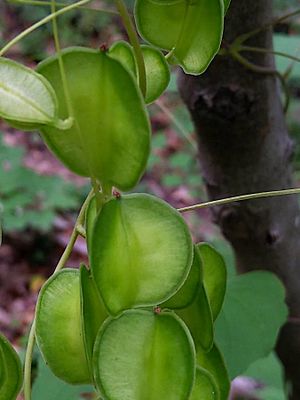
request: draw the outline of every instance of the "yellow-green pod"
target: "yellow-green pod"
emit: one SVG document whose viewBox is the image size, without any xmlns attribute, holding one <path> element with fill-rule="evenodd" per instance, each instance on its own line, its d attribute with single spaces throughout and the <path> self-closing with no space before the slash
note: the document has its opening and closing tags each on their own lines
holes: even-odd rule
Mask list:
<svg viewBox="0 0 300 400">
<path fill-rule="evenodd" d="M 21 362 L 18 355 L 12 346 L 9 342 L 4 336 L 0 334 L 0 399 L 7 400 L 16 400 L 17 396 L 21 390 L 22 384 L 22 369 Z"/>
<path fill-rule="evenodd" d="M 227 276 L 226 264 L 221 254 L 216 251 L 213 247 L 206 243 L 198 243 L 196 247 L 201 259 L 203 267 L 203 282 L 209 301 L 214 321 L 215 321 L 221 310 L 224 300 L 226 290 Z"/>
<path fill-rule="evenodd" d="M 198 292 L 199 288 L 202 284 L 202 269 L 201 260 L 197 252 L 197 248 L 194 251 L 194 257 L 191 269 L 189 274 L 183 286 L 168 300 L 161 305 L 162 308 L 177 309 L 182 309 L 187 307 L 191 305 L 195 299 Z"/>
<path fill-rule="evenodd" d="M 123 310 L 135 307 L 154 306 L 163 302 L 172 296 L 184 283 L 189 273 L 193 257 L 193 248 L 191 236 L 185 222 L 179 213 L 167 203 L 153 196 L 145 194 L 131 194 L 112 199 L 104 205 L 94 224 L 90 254 L 91 271 L 104 303 L 111 314 L 115 315 Z"/>
<path fill-rule="evenodd" d="M 192 393 L 189 400 L 201 400 L 199 399 L 208 400 L 220 400 L 220 392 L 216 382 L 212 374 L 208 371 L 201 367 L 197 366 L 196 371 L 196 377 L 195 382 Z"/>
<path fill-rule="evenodd" d="M 48 81 L 41 75 L 17 62 L 6 58 L 0 57 L 0 116 L 13 126 L 26 130 L 33 130 L 40 126 L 45 124 L 50 125 L 60 125 L 61 121 L 58 120 L 58 105 L 55 93 Z"/>
<path fill-rule="evenodd" d="M 230 380 L 228 374 L 223 357 L 217 346 L 214 344 L 212 348 L 208 353 L 199 348 L 197 351 L 197 364 L 201 367 L 208 371 L 212 376 L 219 390 L 220 400 L 228 400 L 228 398 L 230 387 Z"/>
<path fill-rule="evenodd" d="M 219 50 L 223 33 L 224 5 L 223 0 L 181 1 L 170 1 L 137 0 L 135 4 L 135 18 L 140 35 L 147 41 L 153 45 L 165 50 L 172 51 L 172 62 L 181 65 L 186 73 L 197 75 L 203 73 Z"/>
<path fill-rule="evenodd" d="M 58 111 L 60 118 L 65 119 L 71 115 L 74 119 L 72 127 L 64 131 L 50 127 L 44 127 L 41 131 L 43 137 L 49 147 L 60 160 L 70 169 L 79 175 L 96 178 L 105 186 L 115 186 L 123 190 L 130 190 L 137 184 L 145 169 L 150 149 L 150 128 L 148 116 L 143 99 L 133 76 L 120 63 L 109 56 L 104 51 L 81 48 L 65 49 L 61 54 L 66 75 L 68 94 L 68 102 L 66 99 L 57 56 L 51 57 L 40 64 L 38 70 L 52 85 L 58 98 Z"/>
<path fill-rule="evenodd" d="M 115 319 L 109 319 L 100 330 L 95 344 L 94 357 L 95 380 L 102 396 L 107 400 L 156 400 L 160 399 L 167 400 L 188 400 L 193 386 L 195 373 L 195 358 L 193 342 L 188 330 L 180 319 L 172 313 L 166 312 L 157 313 L 143 310 L 127 310 Z"/>
<path fill-rule="evenodd" d="M 167 62 L 162 52 L 157 49 L 147 45 L 142 45 L 141 47 L 145 65 L 146 75 L 146 89 L 145 102 L 148 104 L 154 102 L 166 89 L 170 80 L 170 70 Z M 121 62 L 125 68 L 126 68 L 138 79 L 138 70 L 133 49 L 127 42 L 121 41 L 115 43 L 110 49 L 108 54 L 112 57 Z"/>
<path fill-rule="evenodd" d="M 90 363 L 93 341 L 95 338 L 95 331 L 98 330 L 106 315 L 97 296 L 96 290 L 90 285 L 88 273 L 83 266 L 80 273 L 75 269 L 65 269 L 51 277 L 45 284 L 40 293 L 37 306 L 36 319 L 36 337 L 39 348 L 47 364 L 55 375 L 66 382 L 73 384 L 93 383 L 93 377 Z"/>
</svg>

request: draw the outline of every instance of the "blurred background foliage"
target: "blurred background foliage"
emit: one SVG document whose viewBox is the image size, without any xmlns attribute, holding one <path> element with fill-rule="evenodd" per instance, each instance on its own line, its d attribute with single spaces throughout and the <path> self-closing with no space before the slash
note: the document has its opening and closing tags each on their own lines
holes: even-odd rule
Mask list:
<svg viewBox="0 0 300 400">
<path fill-rule="evenodd" d="M 76 213 L 87 192 L 88 182 L 71 174 L 50 155 L 38 135 L 19 132 L 0 122 L 0 213 L 3 230 L 3 244 L 0 248 L 0 282 L 4 282 L 0 287 L 0 299 L 6 299 L 5 304 L 0 304 L 0 329 L 11 339 L 20 344 L 20 338 L 26 334 L 27 325 L 31 320 L 38 290 L 52 270 L 67 241 L 75 219 Z M 153 129 L 152 151 L 145 176 L 137 189 L 162 197 L 177 208 L 205 200 L 205 190 L 197 159 L 197 146 L 192 121 L 179 96 L 176 83 L 177 70 L 173 70 L 171 82 L 165 95 L 149 108 Z M 110 45 L 113 41 L 123 38 L 125 34 L 116 15 L 99 12 L 95 8 L 110 7 L 110 2 L 98 1 L 90 4 L 94 10 L 79 9 L 59 17 L 60 37 L 63 47 L 75 45 L 99 47 L 104 43 Z M 287 115 L 287 124 L 295 145 L 294 163 L 296 180 L 300 180 L 300 63 L 276 55 L 276 67 L 286 77 L 290 92 L 290 105 Z M 49 13 L 49 6 L 38 6 L 19 4 L 12 0 L 0 0 L 0 46 L 21 31 Z M 255 379 L 255 384 L 251 390 L 260 393 L 259 398 L 266 400 L 285 400 L 281 367 L 275 355 L 270 355 L 251 366 L 244 374 Z M 47 24 L 40 28 L 20 42 L 12 51 L 9 56 L 33 67 L 41 60 L 54 52 L 51 25 Z M 218 229 L 210 221 L 210 211 L 204 210 L 187 215 L 187 220 L 195 239 L 210 241 L 226 258 L 230 278 L 235 274 L 235 262 L 230 246 L 224 241 Z M 274 28 L 274 49 L 300 57 L 300 15 L 282 22 Z M 50 383 L 57 389 L 56 398 L 72 399 L 79 395 L 80 391 L 67 392 L 66 386 L 58 382 L 36 355 L 40 368 L 34 394 L 38 398 L 49 399 L 44 391 Z M 274 16 L 279 16 L 300 7 L 299 0 L 274 0 Z M 86 258 L 85 246 L 80 240 L 69 263 L 75 265 Z M 128 5 L 132 10 L 133 0 L 127 0 Z M 73 0 L 63 0 L 65 4 Z"/>
</svg>

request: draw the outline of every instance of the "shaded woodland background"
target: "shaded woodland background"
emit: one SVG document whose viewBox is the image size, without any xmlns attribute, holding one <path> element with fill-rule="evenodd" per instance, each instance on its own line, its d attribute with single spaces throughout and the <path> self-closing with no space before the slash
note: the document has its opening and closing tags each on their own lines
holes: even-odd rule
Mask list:
<svg viewBox="0 0 300 400">
<path fill-rule="evenodd" d="M 75 221 L 76 213 L 88 190 L 88 181 L 69 172 L 49 153 L 38 135 L 19 132 L 0 122 L 0 207 L 3 230 L 3 241 L 0 250 L 0 330 L 21 350 L 24 345 L 29 325 L 32 320 L 38 291 L 53 269 L 67 242 Z M 180 97 L 177 87 L 177 70 L 174 70 L 168 90 L 161 99 L 150 107 L 151 119 L 154 132 L 151 155 L 146 174 L 136 190 L 154 194 L 166 200 L 175 207 L 182 207 L 206 200 L 206 191 L 197 158 L 197 142 L 192 121 Z M 117 17 L 93 11 L 77 10 L 61 17 L 59 21 L 62 46 L 84 45 L 96 48 L 124 37 L 124 33 Z M 291 96 L 287 119 L 289 132 L 295 144 L 293 161 L 296 183 L 300 181 L 300 65 L 278 56 L 275 63 L 280 72 L 288 74 L 288 83 Z M 49 8 L 17 4 L 0 0 L 0 45 L 48 13 Z M 231 248 L 223 238 L 218 227 L 211 223 L 211 210 L 203 210 L 185 215 L 196 241 L 207 241 L 215 245 L 225 257 L 230 275 L 234 273 L 235 261 Z M 30 35 L 9 53 L 10 57 L 33 66 L 54 51 L 51 33 L 51 27 L 47 25 Z M 300 17 L 276 26 L 274 30 L 274 44 L 276 49 L 300 56 Z M 280 399 L 275 382 L 279 371 L 277 363 L 268 358 L 264 367 L 255 366 L 252 370 L 269 369 L 270 378 L 263 383 L 269 384 L 273 399 Z M 87 259 L 85 244 L 79 239 L 68 265 L 74 266 Z M 296 0 L 275 0 L 274 4 L 275 14 L 280 15 L 300 4 Z M 246 393 L 253 391 L 261 385 L 255 382 Z M 260 398 L 255 394 L 244 398 Z M 99 0 L 94 8 L 101 5 Z M 272 397 L 259 397 L 270 400 Z"/>
</svg>

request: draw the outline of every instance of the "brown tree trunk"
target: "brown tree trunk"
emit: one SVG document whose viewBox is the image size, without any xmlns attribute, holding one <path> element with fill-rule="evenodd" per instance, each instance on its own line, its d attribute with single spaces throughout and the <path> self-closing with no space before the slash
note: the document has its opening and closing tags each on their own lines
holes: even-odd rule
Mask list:
<svg viewBox="0 0 300 400">
<path fill-rule="evenodd" d="M 179 81 L 180 92 L 190 111 L 196 127 L 199 145 L 199 157 L 209 197 L 213 199 L 262 191 L 289 188 L 294 186 L 292 174 L 291 161 L 293 153 L 293 144 L 288 135 L 280 94 L 280 84 L 275 75 L 254 73 L 228 56 L 218 56 L 204 74 L 199 77 L 181 75 Z M 283 281 L 287 290 L 287 301 L 290 311 L 290 319 L 282 330 L 278 343 L 278 353 L 284 364 L 287 378 L 294 384 L 291 399 L 300 400 L 300 322 L 300 242 L 300 217 L 297 196 L 286 196 L 238 203 L 215 208 L 213 212 L 214 221 L 220 226 L 225 236 L 231 243 L 235 251 L 238 267 L 241 272 L 257 269 L 264 269 L 275 272 Z M 230 43 L 239 35 L 264 25 L 272 20 L 272 0 L 233 0 L 226 19 L 224 43 Z M 268 29 L 260 33 L 247 42 L 248 45 L 266 48 L 272 48 L 272 30 Z M 274 60 L 272 55 L 243 53 L 249 60 L 258 65 L 274 69 Z"/>
</svg>

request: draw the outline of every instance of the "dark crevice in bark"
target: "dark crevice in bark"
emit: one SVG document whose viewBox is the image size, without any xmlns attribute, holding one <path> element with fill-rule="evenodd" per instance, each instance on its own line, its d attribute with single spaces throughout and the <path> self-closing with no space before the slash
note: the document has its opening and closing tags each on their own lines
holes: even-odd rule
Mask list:
<svg viewBox="0 0 300 400">
<path fill-rule="evenodd" d="M 294 187 L 291 163 L 294 145 L 288 135 L 280 95 L 280 84 L 275 75 L 258 74 L 250 71 L 229 57 L 217 56 L 207 71 L 200 77 L 181 75 L 179 81 L 180 92 L 190 111 L 196 127 L 199 146 L 199 157 L 210 200 L 234 195 Z M 265 269 L 275 272 L 283 281 L 287 290 L 287 301 L 290 311 L 290 317 L 300 318 L 300 270 L 298 266 L 300 258 L 300 217 L 297 196 L 288 196 L 243 202 L 214 208 L 212 212 L 214 221 L 220 226 L 225 236 L 232 244 L 235 251 L 238 267 L 241 272 L 257 269 Z M 233 0 L 226 21 L 226 30 L 224 39 L 228 44 L 239 35 L 264 25 L 272 19 L 272 0 Z M 293 383 L 294 391 L 290 398 L 300 400 L 300 325 L 294 322 L 286 325 L 282 330 L 278 343 L 278 353 L 284 363 L 287 376 Z M 268 48 L 272 47 L 272 32 L 268 29 L 248 41 L 247 45 Z M 274 67 L 273 55 L 252 53 L 243 54 L 253 63 L 270 68 Z"/>
</svg>

